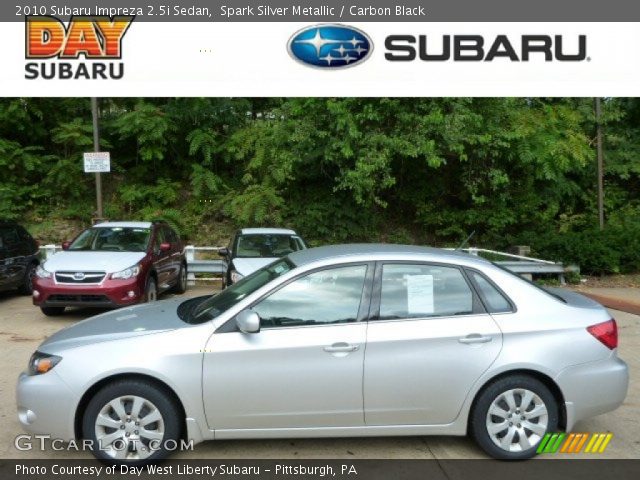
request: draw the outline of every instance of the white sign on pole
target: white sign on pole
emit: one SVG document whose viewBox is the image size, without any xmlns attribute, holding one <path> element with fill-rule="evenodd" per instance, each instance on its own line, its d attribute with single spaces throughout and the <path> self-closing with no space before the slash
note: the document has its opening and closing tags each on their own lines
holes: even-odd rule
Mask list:
<svg viewBox="0 0 640 480">
<path fill-rule="evenodd" d="M 85 152 L 83 157 L 84 159 L 84 173 L 95 173 L 110 172 L 110 152 Z"/>
</svg>

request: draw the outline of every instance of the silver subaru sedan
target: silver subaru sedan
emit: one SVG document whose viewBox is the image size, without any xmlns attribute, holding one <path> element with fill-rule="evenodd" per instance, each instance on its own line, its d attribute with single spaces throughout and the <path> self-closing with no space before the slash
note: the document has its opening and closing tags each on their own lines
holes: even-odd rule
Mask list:
<svg viewBox="0 0 640 480">
<path fill-rule="evenodd" d="M 18 419 L 27 431 L 75 442 L 82 439 L 99 459 L 117 463 L 143 464 L 164 458 L 185 438 L 194 443 L 216 439 L 424 435 L 471 435 L 488 455 L 506 460 L 532 457 L 546 432 L 570 431 L 578 421 L 616 409 L 624 401 L 628 386 L 628 366 L 617 357 L 617 324 L 600 304 L 570 291 L 543 289 L 485 260 L 462 253 L 420 247 L 387 245 L 342 245 L 298 251 L 273 262 L 216 295 L 184 300 L 174 299 L 101 314 L 60 331 L 39 346 L 17 384 Z"/>
</svg>

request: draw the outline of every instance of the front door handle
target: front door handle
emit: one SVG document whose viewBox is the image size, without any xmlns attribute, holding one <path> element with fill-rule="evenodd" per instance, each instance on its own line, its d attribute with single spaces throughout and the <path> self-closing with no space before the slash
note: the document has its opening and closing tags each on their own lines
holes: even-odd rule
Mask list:
<svg viewBox="0 0 640 480">
<path fill-rule="evenodd" d="M 457 341 L 464 344 L 477 344 L 486 343 L 492 341 L 492 336 L 485 336 L 477 333 L 475 334 L 471 334 L 461 338 Z"/>
<path fill-rule="evenodd" d="M 357 351 L 360 347 L 357 345 L 353 345 L 343 342 L 338 342 L 340 343 L 335 343 L 329 346 L 326 346 L 322 349 L 326 352 L 331 353 L 345 353 Z"/>
</svg>

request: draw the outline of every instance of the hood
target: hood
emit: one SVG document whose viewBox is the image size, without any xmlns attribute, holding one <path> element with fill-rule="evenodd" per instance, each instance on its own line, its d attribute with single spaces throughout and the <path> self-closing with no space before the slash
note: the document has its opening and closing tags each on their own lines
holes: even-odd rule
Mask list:
<svg viewBox="0 0 640 480">
<path fill-rule="evenodd" d="M 107 252 L 85 251 L 64 251 L 56 254 L 51 257 L 45 262 L 44 267 L 48 272 L 65 271 L 104 271 L 108 273 L 112 273 L 120 271 L 130 267 L 136 264 L 145 257 L 146 252 Z"/>
<path fill-rule="evenodd" d="M 232 262 L 234 269 L 239 273 L 244 276 L 246 276 L 263 267 L 277 260 L 277 257 L 263 257 L 259 258 L 234 258 Z"/>
<path fill-rule="evenodd" d="M 143 335 L 158 333 L 187 326 L 177 315 L 177 307 L 185 299 L 172 299 L 168 300 L 119 309 L 101 314 L 60 330 L 48 338 L 37 349 L 47 353 L 54 354 L 59 351 L 85 345 Z"/>
</svg>

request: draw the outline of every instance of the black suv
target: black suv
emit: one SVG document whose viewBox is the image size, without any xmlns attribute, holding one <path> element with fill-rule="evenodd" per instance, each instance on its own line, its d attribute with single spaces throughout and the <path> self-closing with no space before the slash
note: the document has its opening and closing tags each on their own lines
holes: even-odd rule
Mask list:
<svg viewBox="0 0 640 480">
<path fill-rule="evenodd" d="M 23 227 L 13 222 L 0 220 L 0 291 L 17 289 L 24 294 L 32 294 L 32 280 L 35 270 L 39 263 L 39 245 Z"/>
</svg>

